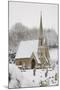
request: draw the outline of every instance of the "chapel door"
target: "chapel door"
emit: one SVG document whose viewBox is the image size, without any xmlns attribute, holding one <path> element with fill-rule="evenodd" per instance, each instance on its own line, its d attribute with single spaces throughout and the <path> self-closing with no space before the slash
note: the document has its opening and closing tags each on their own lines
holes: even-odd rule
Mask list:
<svg viewBox="0 0 60 90">
<path fill-rule="evenodd" d="M 36 60 L 32 59 L 31 64 L 31 69 L 35 68 L 35 61 Z"/>
</svg>

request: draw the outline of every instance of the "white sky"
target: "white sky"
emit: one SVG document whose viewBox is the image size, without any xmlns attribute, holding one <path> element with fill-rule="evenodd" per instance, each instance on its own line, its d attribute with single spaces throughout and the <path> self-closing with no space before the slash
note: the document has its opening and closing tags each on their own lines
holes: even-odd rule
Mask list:
<svg viewBox="0 0 60 90">
<path fill-rule="evenodd" d="M 34 28 L 35 27 L 39 28 L 40 18 L 41 11 L 42 11 L 42 15 L 43 27 L 44 28 L 48 29 L 49 27 L 50 29 L 53 28 L 57 33 L 58 31 L 58 5 L 46 4 L 41 4 L 33 3 L 29 3 L 15 2 L 9 2 L 9 29 L 16 23 L 20 22 L 24 25 L 30 28 Z"/>
</svg>

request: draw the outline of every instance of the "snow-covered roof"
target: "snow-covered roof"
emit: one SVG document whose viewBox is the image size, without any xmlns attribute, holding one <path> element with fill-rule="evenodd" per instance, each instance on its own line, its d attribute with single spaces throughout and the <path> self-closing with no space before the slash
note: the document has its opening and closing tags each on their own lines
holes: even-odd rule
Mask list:
<svg viewBox="0 0 60 90">
<path fill-rule="evenodd" d="M 36 59 L 39 64 L 41 64 L 41 63 L 36 52 L 34 52 Z"/>
<path fill-rule="evenodd" d="M 32 54 L 32 52 L 37 52 L 38 46 L 38 40 L 30 40 L 28 41 L 21 41 L 18 48 L 16 55 L 15 59 L 16 58 L 30 58 L 30 57 Z"/>
<path fill-rule="evenodd" d="M 38 64 L 41 64 L 40 60 L 39 60 L 37 52 L 33 52 L 31 56 L 32 58 L 36 58 L 35 59 Z"/>
</svg>

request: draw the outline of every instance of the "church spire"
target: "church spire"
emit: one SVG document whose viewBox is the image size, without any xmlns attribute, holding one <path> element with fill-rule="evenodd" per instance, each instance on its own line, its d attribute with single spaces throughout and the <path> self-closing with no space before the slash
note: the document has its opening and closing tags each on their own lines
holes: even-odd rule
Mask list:
<svg viewBox="0 0 60 90">
<path fill-rule="evenodd" d="M 38 57 L 41 62 L 41 67 L 44 68 L 44 67 L 49 65 L 49 57 L 50 59 L 49 54 L 47 43 L 47 40 L 44 36 L 43 30 L 42 19 L 42 14 L 41 12 L 40 22 L 39 35 L 38 50 L 37 53 L 38 53 Z"/>
<path fill-rule="evenodd" d="M 42 11 L 41 13 L 40 20 L 40 24 L 39 33 L 39 37 L 38 50 L 38 54 L 40 58 L 40 47 L 43 46 L 43 33 L 42 20 Z"/>
<path fill-rule="evenodd" d="M 40 36 L 44 35 L 43 34 L 43 30 L 42 21 L 42 13 L 41 11 L 40 23 Z"/>
<path fill-rule="evenodd" d="M 41 13 L 40 19 L 40 23 L 39 34 L 39 46 L 42 46 L 43 42 L 43 31 L 42 20 L 42 11 Z"/>
</svg>

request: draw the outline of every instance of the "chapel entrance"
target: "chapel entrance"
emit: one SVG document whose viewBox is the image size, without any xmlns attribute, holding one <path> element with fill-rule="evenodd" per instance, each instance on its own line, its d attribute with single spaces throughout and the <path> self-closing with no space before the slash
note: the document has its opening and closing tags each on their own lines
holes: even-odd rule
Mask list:
<svg viewBox="0 0 60 90">
<path fill-rule="evenodd" d="M 35 68 L 35 61 L 36 60 L 32 59 L 31 64 L 31 69 Z"/>
</svg>

